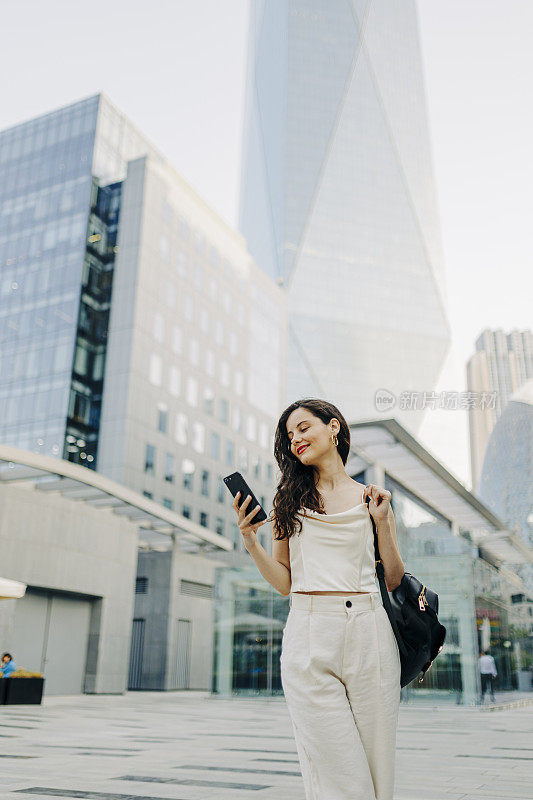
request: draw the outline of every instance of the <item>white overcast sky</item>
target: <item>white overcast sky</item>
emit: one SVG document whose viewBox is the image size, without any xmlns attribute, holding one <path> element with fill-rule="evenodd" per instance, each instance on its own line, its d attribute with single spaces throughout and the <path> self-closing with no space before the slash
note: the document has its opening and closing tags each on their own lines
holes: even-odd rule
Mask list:
<svg viewBox="0 0 533 800">
<path fill-rule="evenodd" d="M 161 150 L 192 185 L 229 222 L 236 226 L 240 174 L 247 26 L 247 0 L 94 0 L 90 4 L 62 0 L 3 0 L 2 20 L 0 129 L 103 90 Z M 480 331 L 485 327 L 509 329 L 532 327 L 533 265 L 531 234 L 533 215 L 533 105 L 533 3 L 523 0 L 418 0 L 421 40 L 429 109 L 429 119 L 448 286 L 449 317 L 453 333 L 452 358 L 437 388 L 462 391 L 465 387 L 464 367 Z M 424 441 L 467 485 L 469 481 L 466 420 L 460 412 L 446 412 L 448 417 L 437 425 L 426 424 Z"/>
</svg>

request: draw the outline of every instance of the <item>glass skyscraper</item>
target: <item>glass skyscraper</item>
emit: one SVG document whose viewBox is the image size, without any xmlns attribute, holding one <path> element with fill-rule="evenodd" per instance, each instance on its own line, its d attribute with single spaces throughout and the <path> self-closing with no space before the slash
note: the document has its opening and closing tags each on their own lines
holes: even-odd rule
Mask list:
<svg viewBox="0 0 533 800">
<path fill-rule="evenodd" d="M 102 397 L 106 340 L 120 200 L 120 181 L 125 177 L 127 160 L 148 152 L 156 160 L 157 154 L 103 95 L 97 95 L 0 132 L 0 409 L 0 441 L 77 461 L 81 452 L 87 466 L 94 466 Z"/>
<path fill-rule="evenodd" d="M 253 262 L 242 236 L 221 219 L 119 110 L 101 94 L 0 132 L 0 442 L 83 464 L 222 535 L 230 536 L 239 550 L 245 549 L 223 477 L 237 469 L 247 475 L 261 504 L 267 507 L 274 484 L 273 432 L 284 394 L 284 366 L 286 362 L 286 297 L 281 288 Z M 264 529 L 260 534 L 267 545 L 269 536 Z"/>
<path fill-rule="evenodd" d="M 336 403 L 350 419 L 376 415 L 375 392 L 385 388 L 397 398 L 396 407 L 386 409 L 413 430 L 418 428 L 424 411 L 411 408 L 404 411 L 398 398 L 403 391 L 432 391 L 449 348 L 450 334 L 447 316 L 443 265 L 431 159 L 415 0 L 388 3 L 338 0 L 285 0 L 273 3 L 258 1 L 250 4 L 250 32 L 240 225 L 254 259 L 271 276 L 282 284 L 287 294 L 289 316 L 288 401 L 307 394 L 326 397 Z"/>
<path fill-rule="evenodd" d="M 523 384 L 510 398 L 491 432 L 484 455 L 478 493 L 481 499 L 511 530 L 517 534 L 528 547 L 533 548 L 533 378 Z M 533 595 L 533 564 L 525 564 L 516 570 L 524 581 L 526 592 Z"/>
</svg>

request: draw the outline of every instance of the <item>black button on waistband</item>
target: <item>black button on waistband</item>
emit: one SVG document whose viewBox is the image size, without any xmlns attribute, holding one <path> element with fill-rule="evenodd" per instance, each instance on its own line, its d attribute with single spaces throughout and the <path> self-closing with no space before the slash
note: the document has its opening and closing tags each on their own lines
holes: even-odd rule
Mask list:
<svg viewBox="0 0 533 800">
<path fill-rule="evenodd" d="M 352 602 L 349 600 L 346 601 L 346 606 L 349 607 L 351 607 L 352 606 Z"/>
</svg>

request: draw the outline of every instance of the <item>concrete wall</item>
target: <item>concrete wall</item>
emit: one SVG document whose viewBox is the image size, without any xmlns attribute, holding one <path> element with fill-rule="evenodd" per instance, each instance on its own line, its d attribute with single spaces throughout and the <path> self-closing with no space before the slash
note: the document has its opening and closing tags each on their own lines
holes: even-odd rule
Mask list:
<svg viewBox="0 0 533 800">
<path fill-rule="evenodd" d="M 147 593 L 135 595 L 134 617 L 145 620 L 141 689 L 168 690 L 186 688 L 210 691 L 212 678 L 214 631 L 214 588 L 216 567 L 229 565 L 223 558 L 217 559 L 214 553 L 208 558 L 184 552 L 176 545 L 166 550 L 148 550 L 139 552 L 138 576 L 148 578 Z M 186 661 L 188 677 L 185 685 L 178 681 Z M 238 562 L 247 564 L 250 556 L 234 553 L 234 557 L 242 556 Z M 190 638 L 183 637 L 186 629 Z"/>
<path fill-rule="evenodd" d="M 137 530 L 135 525 L 107 509 L 97 509 L 83 502 L 68 499 L 55 492 L 44 492 L 25 484 L 0 484 L 0 529 L 1 577 L 22 581 L 31 587 L 75 593 L 77 597 L 85 597 L 91 601 L 91 610 L 85 679 L 85 693 L 122 693 L 127 690 L 127 681 L 137 559 Z M 22 600 L 0 601 L 0 645 L 2 652 L 11 648 L 16 603 Z"/>
</svg>

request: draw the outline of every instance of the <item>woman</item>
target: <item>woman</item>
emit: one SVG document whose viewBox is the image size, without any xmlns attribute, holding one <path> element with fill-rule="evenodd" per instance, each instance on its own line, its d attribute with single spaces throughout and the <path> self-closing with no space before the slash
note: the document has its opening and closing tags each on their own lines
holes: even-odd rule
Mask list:
<svg viewBox="0 0 533 800">
<path fill-rule="evenodd" d="M 283 634 L 280 663 L 282 685 L 293 729 L 307 800 L 393 800 L 396 734 L 400 696 L 401 655 L 375 579 L 375 559 L 371 513 L 375 521 L 388 591 L 399 585 L 405 571 L 397 543 L 394 519 L 390 504 L 391 493 L 371 483 L 365 486 L 354 481 L 345 470 L 351 438 L 345 418 L 333 404 L 311 397 L 291 404 L 281 415 L 276 429 L 274 452 L 281 474 L 273 504 L 273 544 L 271 557 L 256 538 L 256 531 L 264 522 L 249 524 L 259 507 L 248 509 L 249 497 L 238 508 L 239 493 L 234 502 L 244 543 L 264 578 L 283 595 L 291 595 L 290 608 Z"/>
</svg>

